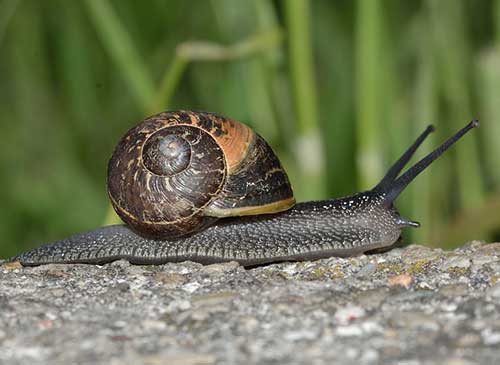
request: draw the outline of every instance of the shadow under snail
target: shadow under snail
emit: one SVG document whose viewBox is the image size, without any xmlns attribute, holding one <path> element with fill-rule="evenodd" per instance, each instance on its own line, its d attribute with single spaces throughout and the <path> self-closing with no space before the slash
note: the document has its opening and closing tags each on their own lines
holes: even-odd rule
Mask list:
<svg viewBox="0 0 500 365">
<path fill-rule="evenodd" d="M 392 203 L 411 181 L 471 129 L 479 125 L 478 121 L 472 121 L 432 152 L 399 176 L 401 171 L 424 140 L 434 129 L 431 125 L 422 133 L 373 189 L 342 198 L 296 204 L 287 175 L 269 145 L 246 125 L 211 113 L 187 111 L 163 112 L 148 118 L 132 129 L 122 138 L 109 161 L 108 170 L 108 193 L 114 209 L 127 225 L 107 226 L 48 244 L 11 258 L 26 266 L 50 263 L 81 263 L 102 264 L 122 258 L 137 264 L 158 264 L 188 260 L 206 264 L 234 260 L 246 266 L 283 261 L 318 259 L 333 256 L 345 257 L 391 246 L 399 239 L 402 228 L 420 226 L 417 222 L 403 219 Z"/>
</svg>

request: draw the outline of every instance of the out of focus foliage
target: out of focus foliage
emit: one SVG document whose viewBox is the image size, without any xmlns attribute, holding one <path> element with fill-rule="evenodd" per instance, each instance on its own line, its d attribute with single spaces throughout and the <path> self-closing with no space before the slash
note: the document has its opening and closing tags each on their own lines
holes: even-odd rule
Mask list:
<svg viewBox="0 0 500 365">
<path fill-rule="evenodd" d="M 419 153 L 420 157 L 472 118 L 481 118 L 482 127 L 463 140 L 414 182 L 397 202 L 404 216 L 421 221 L 423 227 L 407 234 L 407 239 L 433 245 L 456 246 L 471 238 L 493 239 L 500 226 L 500 142 L 500 1 L 444 0 L 399 1 L 261 0 L 168 1 L 100 0 L 0 0 L 0 109 L 1 131 L 0 156 L 0 256 L 9 255 L 45 241 L 105 224 L 108 208 L 105 182 L 107 160 L 120 136 L 144 116 L 168 109 L 193 109 L 213 111 L 249 123 L 272 144 L 289 172 L 299 201 L 344 195 L 373 186 L 389 166 L 430 122 L 438 128 Z"/>
</svg>

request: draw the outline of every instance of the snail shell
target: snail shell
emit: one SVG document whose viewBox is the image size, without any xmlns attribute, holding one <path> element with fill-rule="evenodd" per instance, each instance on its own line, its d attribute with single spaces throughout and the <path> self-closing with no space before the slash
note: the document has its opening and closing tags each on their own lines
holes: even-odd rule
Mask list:
<svg viewBox="0 0 500 365">
<path fill-rule="evenodd" d="M 108 191 L 111 202 L 118 215 L 133 229 L 145 235 L 157 237 L 177 237 L 198 231 L 222 217 L 275 213 L 289 208 L 295 204 L 292 189 L 286 173 L 269 145 L 262 138 L 246 125 L 211 113 L 186 111 L 160 113 L 148 118 L 127 132 L 115 149 L 108 166 Z"/>
</svg>

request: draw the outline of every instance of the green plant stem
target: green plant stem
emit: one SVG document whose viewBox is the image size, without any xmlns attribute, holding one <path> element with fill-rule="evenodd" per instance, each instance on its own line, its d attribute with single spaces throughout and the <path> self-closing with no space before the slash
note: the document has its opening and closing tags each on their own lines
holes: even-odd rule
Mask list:
<svg viewBox="0 0 500 365">
<path fill-rule="evenodd" d="M 145 113 L 149 112 L 151 103 L 155 95 L 155 90 L 154 83 L 150 75 L 146 66 L 142 61 L 143 57 L 137 52 L 129 35 L 108 0 L 85 0 L 92 21 L 106 49 L 116 65 L 120 70 L 138 104 Z"/>
<path fill-rule="evenodd" d="M 495 33 L 497 46 L 500 46 L 500 0 L 494 0 L 494 9 L 495 13 L 494 16 L 494 20 L 496 31 L 496 35 Z"/>
<path fill-rule="evenodd" d="M 151 108 L 153 112 L 160 110 L 165 110 L 170 105 L 171 99 L 189 63 L 196 61 L 226 61 L 250 57 L 255 54 L 277 47 L 281 42 L 283 37 L 280 29 L 277 28 L 270 31 L 261 33 L 233 45 L 225 46 L 210 42 L 186 42 L 179 45 L 176 49 L 173 60 L 165 72 L 161 82 L 154 102 Z"/>
<path fill-rule="evenodd" d="M 324 154 L 319 126 L 317 106 L 317 97 L 314 73 L 313 52 L 310 30 L 311 26 L 310 1 L 306 0 L 291 0 L 286 2 L 286 15 L 289 34 L 289 54 L 293 95 L 296 115 L 298 136 L 296 147 L 299 170 L 302 171 L 303 184 L 304 190 L 297 192 L 301 199 L 316 199 L 325 195 L 326 183 L 324 173 Z"/>
<path fill-rule="evenodd" d="M 430 10 L 430 15 L 432 23 L 431 29 L 434 39 L 434 45 L 439 62 L 441 79 L 443 90 L 443 95 L 451 111 L 450 116 L 452 121 L 450 129 L 454 131 L 461 126 L 468 120 L 478 117 L 476 113 L 472 113 L 471 99 L 469 93 L 470 88 L 468 77 L 468 71 L 471 67 L 471 61 L 465 27 L 465 17 L 463 3 L 458 3 L 453 0 L 442 0 L 438 1 L 428 0 L 427 3 Z M 477 140 L 474 134 L 469 138 L 465 138 L 459 147 L 453 151 L 456 157 L 457 186 L 461 205 L 467 209 L 482 203 L 484 193 L 481 180 L 481 174 L 478 162 Z"/>
<path fill-rule="evenodd" d="M 500 187 L 500 150 L 498 142 L 498 138 L 500 135 L 500 124 L 497 119 L 500 114 L 500 105 L 499 101 L 500 89 L 500 70 L 498 66 L 500 63 L 500 45 L 484 52 L 478 57 L 477 68 L 477 77 L 479 101 L 480 109 L 482 110 L 481 131 L 483 144 L 482 148 L 484 152 L 484 161 L 491 179 L 491 183 L 496 187 Z"/>
<path fill-rule="evenodd" d="M 20 0 L 5 0 L 0 3 L 0 44 L 1 44 L 6 32 L 9 23 L 16 10 L 16 9 L 19 4 Z"/>
<path fill-rule="evenodd" d="M 434 55 L 428 51 L 428 46 L 431 38 L 429 34 L 415 36 L 415 42 L 417 49 L 418 65 L 416 81 L 415 99 L 415 122 L 418 126 L 418 132 L 425 129 L 428 124 L 433 123 L 438 120 L 438 100 L 436 68 Z M 422 226 L 417 230 L 412 231 L 412 236 L 416 242 L 422 242 L 430 243 L 432 232 L 436 225 L 440 225 L 440 218 L 444 213 L 433 203 L 432 192 L 432 181 L 437 182 L 441 173 L 434 170 L 433 174 L 423 174 L 418 178 L 418 182 L 409 187 L 412 194 L 412 217 L 417 217 Z M 423 12 L 419 18 L 419 25 L 418 29 L 429 27 L 429 20 L 427 13 Z M 422 159 L 427 152 L 424 147 L 416 151 L 416 160 Z M 430 135 L 427 145 L 434 145 L 435 136 Z"/>
<path fill-rule="evenodd" d="M 286 2 L 287 15 L 289 34 L 290 64 L 294 95 L 296 105 L 297 121 L 299 133 L 306 134 L 318 128 L 317 103 L 316 89 L 315 85 L 312 49 L 310 30 L 310 5 L 308 0 L 294 0 Z"/>
<path fill-rule="evenodd" d="M 359 185 L 360 189 L 367 189 L 374 185 L 383 174 L 383 164 L 381 150 L 383 125 L 381 126 L 383 89 L 382 70 L 382 23 L 380 11 L 381 3 L 377 1 L 367 0 L 358 0 L 357 4 L 356 57 L 356 109 L 358 114 L 357 123 L 358 167 Z"/>
<path fill-rule="evenodd" d="M 186 69 L 189 61 L 183 57 L 176 54 L 173 59 L 171 65 L 167 69 L 162 79 L 154 102 L 151 108 L 151 115 L 156 111 L 163 110 L 168 110 L 173 95 L 178 85 L 179 84 Z"/>
</svg>

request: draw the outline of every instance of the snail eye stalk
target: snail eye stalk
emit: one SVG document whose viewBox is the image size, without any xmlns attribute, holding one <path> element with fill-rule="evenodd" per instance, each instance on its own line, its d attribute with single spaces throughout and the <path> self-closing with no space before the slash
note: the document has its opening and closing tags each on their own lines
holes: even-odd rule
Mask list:
<svg viewBox="0 0 500 365">
<path fill-rule="evenodd" d="M 419 147 L 424 141 L 435 129 L 433 125 L 429 125 L 425 130 L 406 151 L 391 167 L 385 176 L 373 190 L 374 191 L 381 192 L 388 191 L 401 171 L 408 162 L 413 156 L 416 151 Z"/>
<path fill-rule="evenodd" d="M 396 178 L 397 175 L 411 157 L 418 147 L 433 129 L 430 125 L 415 142 L 391 168 L 384 178 L 372 191 L 385 194 L 385 199 L 388 204 L 391 204 L 410 183 L 424 170 L 473 128 L 479 127 L 479 120 L 473 120 L 434 150 L 410 168 L 398 178 Z"/>
</svg>

